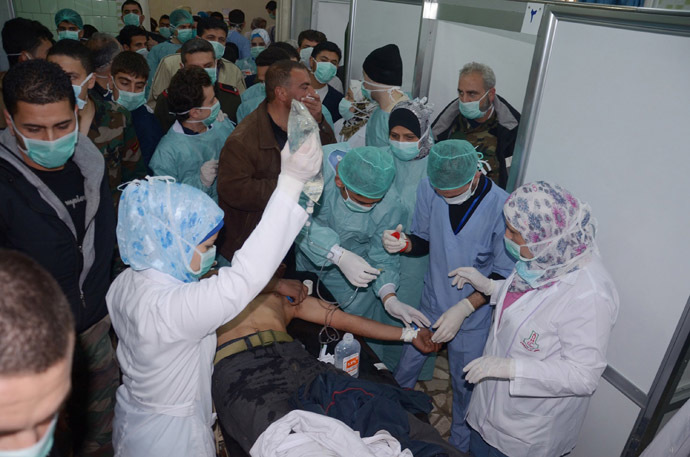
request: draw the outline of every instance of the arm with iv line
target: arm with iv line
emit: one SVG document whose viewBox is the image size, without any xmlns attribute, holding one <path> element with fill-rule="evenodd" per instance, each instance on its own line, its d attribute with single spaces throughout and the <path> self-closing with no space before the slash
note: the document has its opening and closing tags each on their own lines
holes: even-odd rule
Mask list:
<svg viewBox="0 0 690 457">
<path fill-rule="evenodd" d="M 298 152 L 290 155 L 287 144 L 282 153 L 282 171 L 278 180 L 278 184 L 267 205 L 261 220 L 242 247 L 233 257 L 232 266 L 220 268 L 218 274 L 200 281 L 185 284 L 170 291 L 169 301 L 178 305 L 171 308 L 164 321 L 184 331 L 185 336 L 199 338 L 212 333 L 221 325 L 235 317 L 246 305 L 258 295 L 272 277 L 307 219 L 307 213 L 296 203 L 305 181 L 317 173 L 321 160 L 320 147 L 313 141 L 307 141 Z M 280 226 L 281 230 L 276 231 L 275 226 Z M 318 155 L 313 153 L 318 148 Z"/>
</svg>

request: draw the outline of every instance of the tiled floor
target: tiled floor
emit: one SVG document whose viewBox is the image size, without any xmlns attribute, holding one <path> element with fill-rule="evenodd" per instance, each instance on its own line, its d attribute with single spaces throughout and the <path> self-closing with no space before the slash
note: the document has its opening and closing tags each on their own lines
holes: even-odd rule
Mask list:
<svg viewBox="0 0 690 457">
<path fill-rule="evenodd" d="M 450 430 L 452 414 L 452 391 L 449 372 L 447 350 L 443 349 L 437 356 L 435 368 L 432 380 L 418 382 L 415 389 L 423 391 L 432 397 L 433 408 L 429 418 L 432 425 L 437 429 L 444 439 L 448 439 L 450 435 Z"/>
</svg>

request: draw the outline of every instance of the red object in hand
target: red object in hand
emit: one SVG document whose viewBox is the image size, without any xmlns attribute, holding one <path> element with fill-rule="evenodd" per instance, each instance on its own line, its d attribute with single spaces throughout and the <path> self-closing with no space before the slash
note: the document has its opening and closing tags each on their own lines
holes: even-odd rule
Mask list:
<svg viewBox="0 0 690 457">
<path fill-rule="evenodd" d="M 391 234 L 394 238 L 399 239 L 400 239 L 400 232 L 394 232 Z"/>
<path fill-rule="evenodd" d="M 402 253 L 406 251 L 410 244 L 409 238 L 408 240 L 407 238 L 405 247 L 398 252 Z M 397 239 L 400 239 L 401 235 L 400 232 L 396 232 L 398 231 L 394 232 L 390 235 Z"/>
</svg>

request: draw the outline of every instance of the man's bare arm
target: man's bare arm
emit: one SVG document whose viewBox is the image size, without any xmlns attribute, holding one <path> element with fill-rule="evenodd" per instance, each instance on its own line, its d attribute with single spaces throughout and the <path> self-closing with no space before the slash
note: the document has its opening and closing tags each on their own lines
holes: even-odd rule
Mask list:
<svg viewBox="0 0 690 457">
<path fill-rule="evenodd" d="M 352 333 L 361 336 L 386 341 L 400 341 L 403 329 L 344 312 L 334 306 L 309 296 L 299 305 L 292 307 L 295 317 L 321 325 L 325 323 L 339 330 Z M 431 333 L 425 329 L 421 329 L 418 337 L 413 340 L 413 344 L 423 352 L 433 352 L 439 350 L 441 346 L 431 343 L 430 338 Z"/>
</svg>

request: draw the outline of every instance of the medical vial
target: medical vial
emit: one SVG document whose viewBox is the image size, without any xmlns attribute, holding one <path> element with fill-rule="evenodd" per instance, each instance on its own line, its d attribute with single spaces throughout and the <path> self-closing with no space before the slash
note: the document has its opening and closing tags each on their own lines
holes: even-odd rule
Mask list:
<svg viewBox="0 0 690 457">
<path fill-rule="evenodd" d="M 361 346 L 359 342 L 355 339 L 351 333 L 346 333 L 340 342 L 335 346 L 335 366 L 354 377 L 358 377 L 359 372 L 360 354 Z"/>
</svg>

